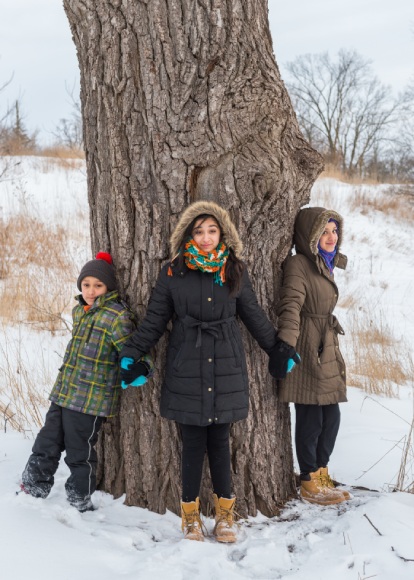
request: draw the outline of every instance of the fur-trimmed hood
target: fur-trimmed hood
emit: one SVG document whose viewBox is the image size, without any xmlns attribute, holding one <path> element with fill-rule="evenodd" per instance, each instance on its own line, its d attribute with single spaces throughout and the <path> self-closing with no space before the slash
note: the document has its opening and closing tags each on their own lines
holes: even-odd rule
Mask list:
<svg viewBox="0 0 414 580">
<path fill-rule="evenodd" d="M 340 253 L 340 249 L 343 237 L 343 217 L 335 211 L 319 207 L 311 207 L 300 210 L 296 218 L 294 236 L 294 244 L 297 252 L 303 254 L 314 262 L 318 262 L 318 242 L 329 220 L 333 219 L 337 221 L 339 226 L 338 231 L 337 253 L 334 261 L 334 265 L 340 268 L 345 269 L 347 261 L 347 257 Z"/>
<path fill-rule="evenodd" d="M 213 216 L 219 224 L 222 231 L 224 243 L 233 250 L 237 258 L 241 258 L 241 254 L 243 249 L 243 244 L 227 210 L 226 210 L 214 202 L 202 200 L 193 203 L 186 208 L 180 218 L 170 238 L 170 245 L 171 257 L 174 258 L 177 254 L 186 229 L 193 220 L 199 215 L 206 214 Z"/>
</svg>

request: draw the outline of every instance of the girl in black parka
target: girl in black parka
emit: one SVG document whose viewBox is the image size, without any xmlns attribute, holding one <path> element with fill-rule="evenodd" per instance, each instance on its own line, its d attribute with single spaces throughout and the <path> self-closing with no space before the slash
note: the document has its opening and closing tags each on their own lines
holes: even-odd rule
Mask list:
<svg viewBox="0 0 414 580">
<path fill-rule="evenodd" d="M 169 322 L 173 317 L 173 326 L 169 341 L 164 382 L 162 387 L 160 406 L 161 415 L 178 423 L 181 431 L 183 448 L 182 453 L 182 527 L 186 539 L 204 540 L 199 513 L 199 494 L 204 456 L 207 449 L 214 492 L 216 523 L 214 533 L 218 541 L 233 543 L 236 539 L 233 517 L 235 499 L 231 493 L 229 436 L 230 424 L 247 417 L 249 401 L 248 377 L 240 330 L 236 318 L 237 314 L 263 350 L 269 353 L 275 345 L 276 332 L 259 305 L 244 264 L 240 259 L 242 243 L 227 211 L 214 202 L 198 201 L 189 206 L 182 215 L 170 239 L 172 259 L 161 271 L 142 324 L 126 342 L 121 352 L 121 357 L 128 357 L 137 361 L 154 346 L 164 333 Z M 129 385 L 140 372 L 134 364 L 120 373 Z"/>
</svg>

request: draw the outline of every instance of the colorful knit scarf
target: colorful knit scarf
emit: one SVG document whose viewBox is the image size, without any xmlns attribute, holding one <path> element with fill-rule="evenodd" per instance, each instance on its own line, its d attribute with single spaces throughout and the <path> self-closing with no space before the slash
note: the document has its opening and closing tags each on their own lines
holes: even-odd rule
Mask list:
<svg viewBox="0 0 414 580">
<path fill-rule="evenodd" d="M 201 250 L 196 244 L 192 238 L 185 245 L 184 257 L 187 267 L 194 270 L 198 269 L 203 272 L 214 273 L 214 282 L 222 286 L 225 281 L 225 268 L 229 253 L 227 246 L 221 241 L 214 250 L 208 253 Z"/>
</svg>

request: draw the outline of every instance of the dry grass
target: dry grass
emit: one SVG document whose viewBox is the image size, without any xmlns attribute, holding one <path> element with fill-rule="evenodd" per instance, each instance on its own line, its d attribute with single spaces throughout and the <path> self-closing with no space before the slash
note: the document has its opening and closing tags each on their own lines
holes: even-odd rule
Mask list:
<svg viewBox="0 0 414 580">
<path fill-rule="evenodd" d="M 45 394 L 41 392 L 40 385 L 50 384 L 51 378 L 48 374 L 44 360 L 38 360 L 35 368 L 28 363 L 24 364 L 21 343 L 15 344 L 8 338 L 6 330 L 2 328 L 2 334 L 4 338 L 0 346 L 1 363 L 0 370 L 0 424 L 5 432 L 8 426 L 15 430 L 25 433 L 32 431 L 32 427 L 40 428 L 43 424 L 42 409 L 48 405 Z"/>
<path fill-rule="evenodd" d="M 359 212 L 363 215 L 371 214 L 373 210 L 412 223 L 414 196 L 407 194 L 387 193 L 377 193 L 374 195 L 365 189 L 358 188 L 351 199 L 350 208 L 352 211 Z"/>
<path fill-rule="evenodd" d="M 20 279 L 16 277 L 12 285 L 5 285 L 0 291 L 0 316 L 5 323 L 12 324 L 22 323 L 35 329 L 48 331 L 53 334 L 68 327 L 67 321 L 73 301 L 73 295 L 70 291 L 70 287 L 67 283 L 60 289 L 62 278 L 59 274 L 51 270 L 48 274 L 48 280 L 32 278 L 22 275 Z M 13 307 L 9 308 L 12 303 Z"/>
<path fill-rule="evenodd" d="M 44 156 L 38 158 L 42 160 L 41 169 L 43 173 L 49 173 L 55 170 L 56 166 L 67 170 L 73 170 L 78 169 L 82 160 L 81 158 L 71 158 L 61 157 L 63 158 L 56 157 L 52 157 Z"/>
<path fill-rule="evenodd" d="M 71 254 L 66 232 L 62 227 L 57 226 L 49 227 L 34 218 L 22 215 L 10 217 L 8 223 L 0 219 L 0 245 L 2 249 L 2 259 L 0 263 L 0 317 L 9 324 L 24 321 L 29 324 L 38 324 L 39 328 L 54 331 L 64 328 L 64 313 L 68 311 L 77 274 L 77 267 Z"/>
<path fill-rule="evenodd" d="M 403 446 L 402 458 L 395 488 L 396 490 L 410 493 L 414 493 L 414 417 L 409 430 L 409 432 Z"/>
<path fill-rule="evenodd" d="M 401 462 L 396 484 L 395 488 L 400 491 L 406 491 L 404 492 L 414 493 L 414 407 L 413 409 L 413 417 L 408 434 L 404 442 Z M 410 356 L 408 363 L 409 374 L 411 378 L 412 394 L 414 397 L 414 360 Z M 414 398 L 413 400 L 413 406 L 414 404 Z"/>
<path fill-rule="evenodd" d="M 79 161 L 83 161 L 85 158 L 84 150 L 72 148 L 66 148 L 62 146 L 51 146 L 49 147 L 29 149 L 16 147 L 0 152 L 0 157 L 13 158 L 17 158 L 22 155 L 26 156 L 42 158 L 43 162 L 43 171 L 51 171 L 56 167 L 61 167 L 65 169 L 75 169 L 79 168 Z"/>
<path fill-rule="evenodd" d="M 358 184 L 363 182 L 362 178 L 355 177 L 351 177 L 343 172 L 336 166 L 327 162 L 323 171 L 320 176 L 324 178 L 332 178 L 342 182 L 351 183 L 356 183 Z"/>
<path fill-rule="evenodd" d="M 83 150 L 74 148 L 68 148 L 61 146 L 50 146 L 42 149 L 38 154 L 39 156 L 46 157 L 61 159 L 85 159 L 85 154 Z"/>
<path fill-rule="evenodd" d="M 348 361 L 349 383 L 364 390 L 368 393 L 389 397 L 398 397 L 398 387 L 408 381 L 410 377 L 409 370 L 410 350 L 409 345 L 404 344 L 393 336 L 390 328 L 384 321 L 383 317 L 380 312 L 377 320 L 360 312 L 349 319 L 347 335 L 351 337 L 351 352 L 348 351 Z"/>
<path fill-rule="evenodd" d="M 384 178 L 373 172 L 369 177 L 356 174 L 358 173 L 351 174 L 342 171 L 337 165 L 327 162 L 325 162 L 325 167 L 320 177 L 329 177 L 346 183 L 358 185 L 376 185 L 384 183 Z M 403 180 L 397 176 L 388 176 L 385 183 L 389 183 L 391 187 L 396 184 L 401 184 Z M 406 186 L 410 187 L 410 182 L 408 182 Z"/>
<path fill-rule="evenodd" d="M 6 153 L 0 153 L 0 156 L 4 155 L 11 156 L 22 156 L 20 155 L 28 156 L 47 157 L 61 159 L 85 159 L 85 152 L 81 149 L 66 147 L 59 145 L 54 145 L 40 148 L 36 147 L 30 148 L 17 144 L 8 148 Z"/>
<path fill-rule="evenodd" d="M 43 166 L 45 171 L 53 171 L 55 167 L 61 167 L 65 169 L 75 169 L 79 168 L 79 162 L 85 160 L 85 155 L 83 150 L 63 148 L 64 147 L 54 147 L 44 148 L 38 155 L 44 160 Z"/>
<path fill-rule="evenodd" d="M 349 186 L 345 186 L 332 190 L 330 182 L 322 182 L 318 183 L 312 192 L 311 199 L 311 204 L 327 208 L 337 209 L 341 214 L 341 208 L 346 204 L 351 212 L 364 215 L 371 215 L 373 211 L 376 211 L 394 218 L 405 221 L 411 224 L 414 211 L 414 186 L 410 185 L 391 185 L 381 190 L 374 190 L 361 184 L 352 187 L 352 196 L 349 195 Z M 323 174 L 321 175 L 327 177 L 327 175 Z"/>
<path fill-rule="evenodd" d="M 323 172 L 321 173 L 321 177 L 327 177 L 339 180 L 346 183 L 359 185 L 360 184 L 378 184 L 378 180 L 371 177 L 369 178 L 361 176 L 356 174 L 350 175 L 340 170 L 336 165 L 329 163 L 325 163 L 325 167 Z"/>
<path fill-rule="evenodd" d="M 355 296 L 351 294 L 344 294 L 340 296 L 339 302 L 339 306 L 350 311 L 354 310 L 357 307 L 358 303 L 358 298 Z"/>
</svg>

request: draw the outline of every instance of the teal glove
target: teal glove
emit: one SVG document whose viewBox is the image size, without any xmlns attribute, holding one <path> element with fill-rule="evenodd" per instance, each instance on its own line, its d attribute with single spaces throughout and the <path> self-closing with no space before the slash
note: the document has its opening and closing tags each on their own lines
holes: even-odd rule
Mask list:
<svg viewBox="0 0 414 580">
<path fill-rule="evenodd" d="M 295 365 L 300 362 L 301 359 L 299 354 L 297 352 L 294 356 L 294 358 L 290 358 L 288 361 L 287 366 L 287 373 L 291 372 Z M 296 356 L 299 360 L 295 360 Z"/>
<path fill-rule="evenodd" d="M 143 386 L 147 381 L 147 377 L 143 375 L 136 377 L 130 384 L 128 384 L 123 380 L 122 379 L 121 385 L 123 389 L 125 389 L 129 386 L 138 387 Z M 121 369 L 123 369 L 128 370 L 133 363 L 134 365 L 134 359 L 127 357 L 122 357 L 121 360 Z"/>
</svg>

